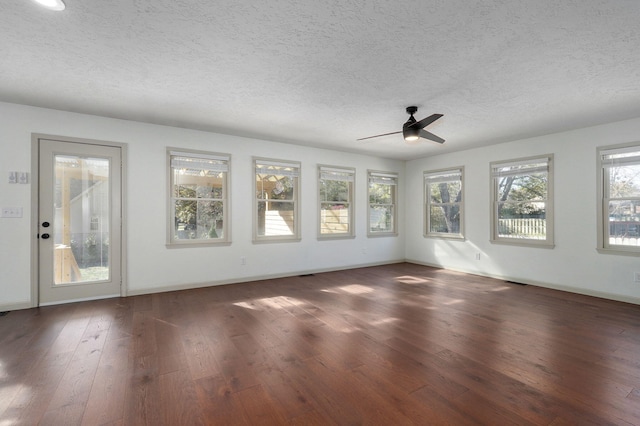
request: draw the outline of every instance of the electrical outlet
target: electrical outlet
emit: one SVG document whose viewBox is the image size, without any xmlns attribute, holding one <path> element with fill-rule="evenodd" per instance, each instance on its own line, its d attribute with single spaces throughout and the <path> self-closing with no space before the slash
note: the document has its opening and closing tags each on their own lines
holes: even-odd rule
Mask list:
<svg viewBox="0 0 640 426">
<path fill-rule="evenodd" d="M 245 256 L 241 256 L 240 258 L 240 262 L 241 266 L 246 266 L 247 264 L 247 260 Z"/>
<path fill-rule="evenodd" d="M 634 275 L 634 282 L 639 283 L 640 283 L 640 272 L 635 272 Z"/>
<path fill-rule="evenodd" d="M 1 213 L 0 217 L 5 218 L 21 218 L 23 215 L 23 211 L 22 207 L 2 207 L 0 213 Z"/>
<path fill-rule="evenodd" d="M 480 254 L 479 252 L 475 254 L 475 258 L 476 260 L 480 260 L 481 258 L 481 252 Z"/>
<path fill-rule="evenodd" d="M 365 255 L 367 254 L 367 249 L 368 248 L 364 247 L 362 249 L 362 254 Z"/>
</svg>

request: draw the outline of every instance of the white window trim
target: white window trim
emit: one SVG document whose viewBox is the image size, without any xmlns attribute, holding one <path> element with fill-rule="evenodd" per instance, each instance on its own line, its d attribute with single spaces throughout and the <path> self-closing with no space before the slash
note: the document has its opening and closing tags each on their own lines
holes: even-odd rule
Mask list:
<svg viewBox="0 0 640 426">
<path fill-rule="evenodd" d="M 399 214 L 398 200 L 399 178 L 399 174 L 394 172 L 374 170 L 367 170 L 367 182 L 366 186 L 367 192 L 367 237 L 379 237 L 398 236 L 398 220 Z M 370 191 L 370 184 L 371 180 L 377 177 L 382 179 L 386 178 L 393 179 L 396 189 L 393 193 L 393 197 L 392 204 L 393 208 L 392 229 L 391 231 L 371 231 L 371 225 L 370 220 L 371 214 Z"/>
<path fill-rule="evenodd" d="M 167 241 L 166 246 L 170 248 L 189 247 L 216 246 L 227 245 L 231 245 L 231 227 L 230 223 L 231 215 L 230 202 L 231 190 L 230 184 L 231 166 L 231 154 L 217 153 L 180 148 L 173 148 L 169 147 L 166 149 L 167 173 L 167 186 L 168 190 L 167 197 Z M 175 212 L 173 204 L 173 176 L 171 160 L 172 156 L 180 156 L 203 159 L 208 159 L 222 161 L 226 161 L 227 165 L 225 176 L 223 191 L 223 238 L 213 239 L 189 240 L 174 240 L 175 224 Z"/>
<path fill-rule="evenodd" d="M 491 220 L 490 227 L 490 243 L 511 245 L 527 247 L 554 248 L 554 175 L 553 171 L 554 165 L 554 154 L 544 154 L 542 155 L 506 160 L 495 161 L 490 163 L 490 216 Z M 512 166 L 530 164 L 546 160 L 547 164 L 548 179 L 547 186 L 547 198 L 545 202 L 546 236 L 544 240 L 521 238 L 500 238 L 498 234 L 497 185 L 496 175 L 505 175 L 501 173 L 494 173 L 495 169 L 502 166 Z M 541 168 L 532 168 L 528 171 L 539 171 Z"/>
<path fill-rule="evenodd" d="M 343 167 L 319 164 L 317 169 L 318 171 L 318 215 L 317 240 L 349 239 L 355 238 L 355 207 L 354 196 L 356 185 L 355 181 L 356 177 L 356 172 L 355 168 Z M 323 173 L 332 172 L 346 175 L 345 180 L 352 182 L 351 189 L 349 193 L 349 233 L 325 234 L 320 233 L 322 225 L 321 221 L 322 207 L 322 201 L 320 197 L 320 181 L 323 180 Z M 343 180 L 341 179 L 325 178 L 329 180 Z"/>
<path fill-rule="evenodd" d="M 300 241 L 301 224 L 300 219 L 300 212 L 301 202 L 300 197 L 301 179 L 302 171 L 300 162 L 259 157 L 252 157 L 252 167 L 253 207 L 252 220 L 253 224 L 252 229 L 253 243 L 295 242 Z M 289 175 L 297 177 L 297 184 L 294 190 L 294 199 L 292 203 L 294 204 L 294 231 L 292 235 L 272 236 L 262 236 L 258 235 L 258 206 L 257 191 L 258 193 L 256 174 L 258 164 L 269 166 L 277 166 L 297 169 L 297 172 L 286 172 L 282 175 Z"/>
<path fill-rule="evenodd" d="M 464 200 L 465 196 L 464 179 L 464 166 L 459 166 L 444 169 L 432 170 L 423 172 L 423 193 L 425 198 L 423 205 L 424 211 L 423 218 L 424 229 L 423 236 L 426 238 L 436 238 L 460 240 L 465 240 L 464 231 Z M 431 203 L 430 194 L 427 190 L 429 183 L 438 181 L 437 178 L 444 178 L 453 174 L 460 175 L 462 197 L 459 203 L 460 207 L 460 232 L 456 234 L 436 232 L 430 232 L 430 207 Z M 447 182 L 453 179 L 446 179 Z M 430 182 L 428 181 L 433 177 Z"/>
<path fill-rule="evenodd" d="M 634 256 L 640 256 L 640 247 L 634 246 L 611 245 L 605 235 L 609 233 L 606 231 L 609 226 L 608 199 L 605 199 L 605 190 L 606 180 L 604 171 L 605 167 L 602 157 L 606 154 L 630 152 L 640 151 L 640 141 L 628 143 L 601 147 L 596 148 L 597 192 L 597 252 L 604 254 L 608 254 Z"/>
</svg>

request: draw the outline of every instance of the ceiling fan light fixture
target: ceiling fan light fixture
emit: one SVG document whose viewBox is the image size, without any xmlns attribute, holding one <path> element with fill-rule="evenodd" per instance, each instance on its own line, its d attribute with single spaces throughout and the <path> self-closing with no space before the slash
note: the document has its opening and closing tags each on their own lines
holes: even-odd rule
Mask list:
<svg viewBox="0 0 640 426">
<path fill-rule="evenodd" d="M 406 125 L 409 124 L 411 123 L 407 123 L 407 124 L 405 124 L 405 128 L 403 130 L 403 136 L 405 141 L 409 143 L 414 142 L 416 142 L 419 138 L 420 129 L 412 128 Z"/>
<path fill-rule="evenodd" d="M 63 1 L 64 0 L 34 0 L 36 3 L 50 10 L 56 11 L 60 11 L 64 10 L 66 6 L 65 5 Z"/>
</svg>

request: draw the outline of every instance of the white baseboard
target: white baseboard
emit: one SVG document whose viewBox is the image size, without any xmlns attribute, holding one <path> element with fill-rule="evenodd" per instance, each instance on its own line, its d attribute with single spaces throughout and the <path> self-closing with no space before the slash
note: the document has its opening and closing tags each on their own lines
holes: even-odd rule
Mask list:
<svg viewBox="0 0 640 426">
<path fill-rule="evenodd" d="M 108 299 L 113 298 L 117 298 L 121 297 L 120 294 L 115 294 L 113 295 L 107 295 L 95 297 L 90 297 L 77 299 L 67 300 L 52 302 L 44 303 L 40 303 L 40 307 L 51 306 L 70 303 L 83 302 L 88 301 Z"/>
<path fill-rule="evenodd" d="M 128 289 L 127 296 L 132 296 L 157 293 L 183 290 L 208 287 L 249 282 L 291 277 L 312 274 L 345 270 L 368 267 L 402 263 L 406 261 L 403 259 L 394 260 L 338 267 L 296 271 L 278 274 L 274 274 L 254 276 L 221 280 L 180 284 L 168 286 L 140 289 Z"/>
<path fill-rule="evenodd" d="M 14 303 L 12 304 L 0 305 L 0 312 L 4 312 L 17 310 L 28 309 L 32 307 L 31 303 L 29 301 L 25 301 L 25 302 Z"/>
<path fill-rule="evenodd" d="M 140 289 L 128 289 L 127 296 L 132 296 L 166 292 L 240 283 L 290 277 L 304 275 L 361 268 L 394 264 L 406 262 L 426 266 L 458 272 L 525 284 L 562 291 L 628 303 L 640 305 L 640 298 L 609 293 L 531 280 L 469 270 L 462 268 L 451 268 L 438 264 L 411 259 L 398 259 L 394 260 L 336 267 L 305 270 L 276 274 L 262 275 L 221 280 L 178 284 L 169 286 Z M 0 312 L 33 308 L 30 302 L 26 301 L 12 304 L 0 305 Z M 46 306 L 72 302 L 95 300 L 96 298 L 85 299 L 44 304 L 40 306 Z M 120 297 L 118 294 L 110 297 Z"/>
<path fill-rule="evenodd" d="M 580 288 L 558 284 L 554 284 L 532 280 L 512 277 L 476 271 L 467 270 L 463 268 L 452 268 L 437 264 L 410 259 L 406 259 L 405 262 L 426 266 L 458 272 L 474 275 L 509 281 L 546 288 L 573 293 L 633 304 L 640 305 L 640 298 L 630 296 L 626 296 L 599 291 Z"/>
</svg>

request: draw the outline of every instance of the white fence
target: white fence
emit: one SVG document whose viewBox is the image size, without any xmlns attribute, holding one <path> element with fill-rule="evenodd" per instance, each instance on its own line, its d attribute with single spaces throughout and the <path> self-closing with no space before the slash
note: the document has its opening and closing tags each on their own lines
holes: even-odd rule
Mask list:
<svg viewBox="0 0 640 426">
<path fill-rule="evenodd" d="M 525 238 L 544 239 L 546 236 L 546 219 L 541 219 L 536 218 L 532 219 L 498 219 L 498 233 L 500 237 L 513 238 Z"/>
</svg>

